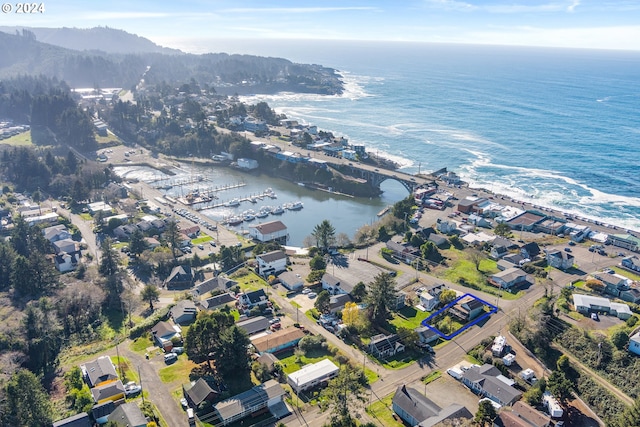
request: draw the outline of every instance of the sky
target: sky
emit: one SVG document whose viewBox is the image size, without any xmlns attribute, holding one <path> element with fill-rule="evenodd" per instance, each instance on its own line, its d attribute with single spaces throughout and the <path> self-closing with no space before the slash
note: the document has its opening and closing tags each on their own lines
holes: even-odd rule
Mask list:
<svg viewBox="0 0 640 427">
<path fill-rule="evenodd" d="M 202 54 L 204 40 L 245 39 L 272 40 L 305 40 L 310 39 L 331 40 L 405 41 L 611 49 L 640 50 L 640 0 L 307 0 L 193 0 L 179 1 L 151 0 L 50 0 L 44 2 L 45 12 L 32 14 L 0 13 L 0 26 L 63 27 L 87 28 L 103 26 L 120 29 L 146 37 L 160 45 Z"/>
</svg>

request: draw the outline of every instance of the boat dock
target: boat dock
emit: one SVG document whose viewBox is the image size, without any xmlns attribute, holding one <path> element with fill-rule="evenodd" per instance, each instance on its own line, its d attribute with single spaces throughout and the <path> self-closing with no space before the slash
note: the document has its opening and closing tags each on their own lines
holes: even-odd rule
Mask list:
<svg viewBox="0 0 640 427">
<path fill-rule="evenodd" d="M 243 182 L 232 184 L 228 184 L 205 189 L 199 189 L 193 190 L 188 193 L 184 196 L 179 197 L 178 199 L 182 204 L 187 205 L 192 205 L 211 202 L 219 197 L 215 193 L 228 190 L 242 187 L 247 184 Z"/>
<path fill-rule="evenodd" d="M 385 215 L 385 214 L 389 212 L 389 211 L 392 207 L 392 205 L 388 205 L 376 214 L 378 215 L 376 216 L 381 217 Z"/>
<path fill-rule="evenodd" d="M 201 190 L 199 196 L 194 196 L 190 201 L 185 198 L 179 198 L 178 200 L 183 204 L 192 206 L 192 209 L 199 211 L 223 207 L 236 207 L 243 203 L 248 202 L 254 204 L 259 200 L 263 200 L 266 198 L 275 198 L 277 197 L 273 191 L 269 188 L 263 192 L 229 200 L 223 201 L 216 196 Z M 241 183 L 232 188 L 238 188 L 247 184 Z"/>
</svg>

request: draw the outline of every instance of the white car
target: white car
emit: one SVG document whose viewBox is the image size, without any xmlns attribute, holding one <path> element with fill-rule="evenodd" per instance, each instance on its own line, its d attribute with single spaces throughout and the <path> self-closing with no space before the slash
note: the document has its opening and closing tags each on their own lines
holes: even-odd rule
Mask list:
<svg viewBox="0 0 640 427">
<path fill-rule="evenodd" d="M 139 385 L 132 381 L 129 382 L 124 385 L 125 395 L 128 396 L 134 395 L 141 392 L 143 390 L 142 389 L 141 385 Z"/>
<path fill-rule="evenodd" d="M 318 295 L 314 292 L 311 292 L 307 294 L 308 298 L 311 299 L 315 298 Z"/>
<path fill-rule="evenodd" d="M 302 294 L 308 294 L 312 291 L 308 288 L 304 288 L 302 291 Z"/>
<path fill-rule="evenodd" d="M 174 362 L 178 359 L 178 356 L 174 353 L 171 352 L 164 355 L 164 360 L 166 364 L 170 364 Z"/>
</svg>

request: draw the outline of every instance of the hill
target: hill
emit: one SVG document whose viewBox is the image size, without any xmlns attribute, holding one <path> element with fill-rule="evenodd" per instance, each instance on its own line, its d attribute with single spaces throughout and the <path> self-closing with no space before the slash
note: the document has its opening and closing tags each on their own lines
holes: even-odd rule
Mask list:
<svg viewBox="0 0 640 427">
<path fill-rule="evenodd" d="M 72 50 L 83 51 L 99 51 L 107 53 L 124 54 L 147 53 L 181 54 L 181 51 L 160 46 L 145 38 L 122 30 L 105 27 L 97 27 L 86 29 L 63 27 L 59 28 L 0 26 L 0 31 L 11 34 L 21 33 L 25 29 L 33 33 L 38 41 Z"/>
<path fill-rule="evenodd" d="M 230 55 L 222 53 L 198 55 L 188 54 L 170 54 L 150 52 L 142 53 L 109 53 L 98 51 L 78 51 L 38 41 L 36 34 L 30 30 L 24 29 L 15 34 L 0 33 L 0 78 L 8 78 L 20 75 L 41 75 L 65 81 L 72 87 L 122 87 L 129 88 L 138 83 L 143 73 L 148 84 L 166 82 L 173 85 L 190 82 L 193 78 L 198 84 L 213 86 L 218 93 L 230 95 L 235 94 L 274 93 L 284 91 L 305 93 L 334 94 L 342 93 L 342 82 L 335 70 L 318 65 L 296 64 L 282 58 L 269 58 L 247 55 Z M 123 36 L 121 31 L 106 29 L 109 35 Z M 75 32 L 73 37 L 81 37 L 81 33 Z"/>
</svg>

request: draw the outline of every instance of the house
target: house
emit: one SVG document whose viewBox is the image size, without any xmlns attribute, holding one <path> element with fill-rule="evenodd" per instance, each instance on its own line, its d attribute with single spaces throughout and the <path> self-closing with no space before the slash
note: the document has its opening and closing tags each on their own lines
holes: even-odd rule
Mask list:
<svg viewBox="0 0 640 427">
<path fill-rule="evenodd" d="M 235 323 L 239 328 L 244 330 L 248 336 L 261 332 L 266 331 L 270 326 L 269 319 L 263 316 L 257 316 Z"/>
<path fill-rule="evenodd" d="M 339 312 L 343 310 L 346 303 L 352 301 L 351 295 L 347 294 L 339 294 L 330 296 L 329 309 L 331 313 L 335 313 Z"/>
<path fill-rule="evenodd" d="M 200 233 L 200 227 L 196 225 L 197 226 L 193 226 L 183 229 L 179 231 L 184 234 L 190 238 L 193 239 L 197 238 Z"/>
<path fill-rule="evenodd" d="M 100 404 L 109 401 L 115 402 L 125 398 L 125 391 L 124 386 L 120 380 L 116 380 L 116 381 L 100 385 L 90 389 L 95 403 Z"/>
<path fill-rule="evenodd" d="M 172 339 L 176 338 L 181 340 L 181 328 L 177 325 L 173 325 L 165 321 L 159 321 L 151 330 L 152 334 L 155 344 L 166 351 L 170 351 L 173 346 Z"/>
<path fill-rule="evenodd" d="M 430 344 L 435 341 L 436 341 L 441 337 L 432 329 L 421 325 L 413 330 L 418 334 L 420 344 L 424 346 Z"/>
<path fill-rule="evenodd" d="M 77 268 L 80 258 L 80 250 L 72 253 L 63 253 L 59 254 L 54 257 L 54 263 L 57 270 L 61 273 L 63 273 L 75 270 Z"/>
<path fill-rule="evenodd" d="M 501 289 L 509 289 L 525 285 L 532 284 L 533 280 L 529 278 L 526 272 L 518 268 L 513 267 L 489 276 L 488 281 L 491 284 Z"/>
<path fill-rule="evenodd" d="M 286 270 L 287 262 L 287 256 L 285 252 L 281 250 L 277 250 L 255 256 L 258 264 L 258 271 L 264 278 L 272 274 L 277 274 Z"/>
<path fill-rule="evenodd" d="M 593 312 L 601 312 L 616 316 L 621 319 L 624 320 L 628 319 L 632 314 L 631 310 L 627 304 L 611 302 L 609 299 L 587 295 L 579 294 L 573 294 L 573 303 L 575 310 L 583 314 L 588 315 Z"/>
<path fill-rule="evenodd" d="M 153 250 L 161 245 L 159 241 L 155 238 L 151 237 L 145 237 L 144 240 L 146 242 L 146 246 L 149 250 Z"/>
<path fill-rule="evenodd" d="M 302 289 L 304 285 L 304 281 L 299 275 L 289 271 L 286 271 L 277 276 L 281 285 L 290 291 L 298 291 Z"/>
<path fill-rule="evenodd" d="M 569 253 L 565 251 L 555 250 L 548 250 L 546 256 L 547 264 L 555 268 L 562 270 L 567 270 L 573 267 L 574 261 L 574 256 Z"/>
<path fill-rule="evenodd" d="M 541 250 L 539 246 L 536 242 L 530 242 L 520 247 L 520 253 L 524 259 L 529 259 L 533 260 L 536 257 L 541 253 Z"/>
<path fill-rule="evenodd" d="M 111 360 L 108 356 L 101 356 L 95 360 L 80 366 L 85 381 L 90 388 L 95 387 L 113 382 L 115 382 L 118 378 L 115 367 Z"/>
<path fill-rule="evenodd" d="M 331 295 L 340 294 L 350 294 L 352 291 L 354 286 L 346 282 L 344 282 L 340 279 L 326 272 L 321 279 L 322 289 L 328 291 Z"/>
<path fill-rule="evenodd" d="M 291 327 L 289 328 L 282 329 L 271 334 L 267 334 L 254 339 L 252 342 L 258 353 L 274 353 L 291 348 L 296 346 L 301 339 L 306 335 L 298 328 Z"/>
<path fill-rule="evenodd" d="M 56 254 L 67 253 L 73 253 L 78 251 L 78 246 L 77 242 L 76 242 L 71 239 L 63 239 L 53 242 L 52 244 L 54 248 Z"/>
<path fill-rule="evenodd" d="M 479 300 L 470 295 L 469 295 L 460 299 L 453 305 L 448 309 L 449 313 L 457 317 L 463 321 L 468 322 L 473 320 L 477 317 L 484 312 L 484 304 Z"/>
<path fill-rule="evenodd" d="M 471 213 L 468 217 L 467 221 L 469 224 L 473 224 L 478 227 L 486 228 L 490 228 L 492 227 L 492 223 L 488 220 L 481 216 L 474 213 Z"/>
<path fill-rule="evenodd" d="M 256 306 L 266 306 L 269 302 L 267 295 L 263 289 L 258 289 L 258 290 L 246 293 L 242 293 L 238 295 L 238 301 L 241 306 L 246 309 L 251 309 Z"/>
<path fill-rule="evenodd" d="M 256 360 L 259 364 L 260 363 L 265 366 L 270 373 L 274 373 L 275 365 L 280 363 L 279 359 L 277 357 L 270 353 L 263 353 L 263 354 L 259 356 Z"/>
<path fill-rule="evenodd" d="M 194 321 L 197 315 L 197 311 L 196 306 L 194 302 L 190 300 L 180 300 L 175 306 L 170 309 L 170 315 L 176 324 L 188 324 Z"/>
<path fill-rule="evenodd" d="M 146 427 L 148 421 L 139 407 L 136 403 L 131 402 L 129 403 L 125 403 L 117 407 L 108 417 L 108 421 L 112 421 L 120 425 L 128 427 Z"/>
<path fill-rule="evenodd" d="M 183 394 L 188 403 L 188 407 L 197 408 L 205 402 L 213 403 L 219 395 L 219 392 L 213 389 L 203 378 L 199 378 L 197 381 L 193 381 L 188 384 L 183 384 Z"/>
<path fill-rule="evenodd" d="M 504 246 L 501 245 L 497 246 L 495 245 L 491 248 L 490 253 L 490 257 L 494 260 L 498 260 L 509 253 L 508 249 Z"/>
<path fill-rule="evenodd" d="M 373 336 L 369 344 L 369 352 L 377 358 L 384 358 L 391 357 L 405 350 L 405 346 L 400 342 L 400 338 L 398 334 L 387 335 L 379 334 L 380 335 Z"/>
<path fill-rule="evenodd" d="M 193 284 L 193 272 L 190 266 L 185 265 L 183 266 L 177 266 L 173 268 L 170 274 L 164 282 L 164 286 L 168 290 L 185 289 L 191 287 Z"/>
<path fill-rule="evenodd" d="M 617 234 L 609 236 L 609 240 L 612 245 L 633 251 L 634 252 L 638 252 L 640 249 L 640 238 L 637 237 L 631 234 Z"/>
<path fill-rule="evenodd" d="M 505 270 L 512 267 L 516 266 L 520 266 L 529 261 L 525 261 L 531 259 L 525 258 L 519 253 L 510 253 L 502 257 L 502 259 L 498 261 L 498 268 L 501 270 Z"/>
<path fill-rule="evenodd" d="M 462 373 L 461 381 L 474 392 L 484 397 L 488 397 L 493 401 L 503 406 L 510 405 L 520 398 L 522 393 L 513 387 L 513 381 L 503 376 L 497 368 L 489 364 L 485 364 L 481 366 L 474 365 Z"/>
<path fill-rule="evenodd" d="M 99 404 L 94 405 L 91 410 L 91 415 L 95 421 L 99 424 L 103 424 L 107 423 L 108 419 L 108 415 L 112 413 L 115 409 L 115 405 L 113 401 L 106 401 L 106 402 Z"/>
<path fill-rule="evenodd" d="M 457 231 L 457 226 L 455 222 L 453 221 L 449 221 L 443 220 L 445 221 L 438 221 L 436 225 L 436 229 L 441 233 L 445 234 L 449 234 L 456 233 Z"/>
<path fill-rule="evenodd" d="M 153 227 L 151 223 L 143 220 L 144 221 L 139 221 L 139 222 L 135 224 L 138 229 L 144 233 L 145 233 L 152 229 Z"/>
<path fill-rule="evenodd" d="M 210 310 L 215 310 L 221 308 L 226 305 L 231 303 L 235 304 L 237 302 L 234 296 L 230 293 L 224 293 L 206 299 L 200 302 L 203 309 Z"/>
<path fill-rule="evenodd" d="M 591 274 L 594 278 L 602 282 L 605 287 L 604 292 L 616 297 L 620 297 L 621 292 L 630 289 L 630 284 L 631 280 L 621 275 L 602 272 L 596 272 Z"/>
<path fill-rule="evenodd" d="M 270 380 L 260 385 L 256 386 L 249 390 L 233 397 L 217 403 L 214 407 L 214 411 L 220 423 L 215 424 L 224 426 L 233 423 L 254 413 L 263 412 L 266 408 L 277 419 L 289 414 L 289 410 L 284 407 L 283 399 L 285 392 L 281 385 L 275 380 Z"/>
<path fill-rule="evenodd" d="M 640 355 L 640 331 L 630 337 L 628 348 L 629 351 L 637 355 Z"/>
<path fill-rule="evenodd" d="M 254 239 L 261 242 L 267 242 L 274 241 L 286 244 L 288 237 L 288 231 L 286 226 L 281 221 L 277 220 L 250 226 L 249 229 L 249 235 Z"/>
<path fill-rule="evenodd" d="M 640 303 L 640 290 L 639 288 L 634 286 L 620 291 L 619 298 L 624 301 L 636 304 Z"/>
<path fill-rule="evenodd" d="M 463 406 L 458 404 L 453 404 L 443 409 L 413 388 L 406 387 L 406 385 L 402 385 L 397 388 L 392 400 L 392 409 L 408 426 L 431 427 L 448 420 L 457 419 L 472 419 L 473 415 Z"/>
<path fill-rule="evenodd" d="M 193 296 L 197 298 L 203 296 L 208 293 L 215 289 L 219 289 L 225 292 L 234 287 L 239 283 L 230 279 L 225 275 L 218 275 L 218 276 L 204 281 L 196 286 L 192 292 Z"/>
<path fill-rule="evenodd" d="M 67 418 L 57 421 L 52 424 L 52 427 L 92 427 L 92 423 L 89 416 L 85 411 L 81 413 L 77 414 Z"/>
<path fill-rule="evenodd" d="M 339 372 L 339 367 L 334 364 L 330 359 L 322 359 L 321 361 L 311 364 L 305 366 L 301 369 L 288 375 L 287 378 L 287 382 L 293 389 L 297 393 L 308 390 L 326 383 L 337 376 Z"/>
<path fill-rule="evenodd" d="M 51 226 L 43 229 L 42 232 L 45 239 L 52 243 L 58 241 L 67 239 L 71 239 L 71 235 L 64 224 L 58 224 L 60 225 Z"/>
<path fill-rule="evenodd" d="M 385 243 L 387 249 L 391 250 L 393 252 L 393 256 L 401 260 L 406 263 L 410 263 L 414 260 L 420 256 L 419 251 L 415 248 L 409 245 L 406 245 L 390 240 Z"/>
<path fill-rule="evenodd" d="M 522 401 L 517 401 L 512 408 L 512 413 L 516 415 L 527 422 L 529 427 L 550 427 L 553 425 L 550 417 L 543 413 L 537 410 L 526 403 Z"/>
<path fill-rule="evenodd" d="M 621 264 L 624 267 L 631 270 L 636 272 L 640 272 L 640 259 L 638 256 L 634 255 L 635 256 L 626 257 L 622 259 Z"/>
</svg>

